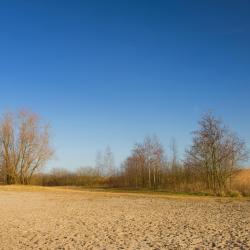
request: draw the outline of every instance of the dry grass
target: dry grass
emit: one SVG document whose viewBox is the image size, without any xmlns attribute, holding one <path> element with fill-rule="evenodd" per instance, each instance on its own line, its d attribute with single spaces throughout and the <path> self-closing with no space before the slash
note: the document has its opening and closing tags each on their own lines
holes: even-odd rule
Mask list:
<svg viewBox="0 0 250 250">
<path fill-rule="evenodd" d="M 232 183 L 232 187 L 233 189 L 238 191 L 242 193 L 242 194 L 246 196 L 250 196 L 250 169 L 248 168 L 249 169 L 244 169 L 238 172 L 236 176 L 234 178 Z"/>
<path fill-rule="evenodd" d="M 123 197 L 146 198 L 168 199 L 181 200 L 190 200 L 195 201 L 209 200 L 225 202 L 233 201 L 235 200 L 239 201 L 243 201 L 250 200 L 246 197 L 219 197 L 203 195 L 195 194 L 193 195 L 189 193 L 180 193 L 158 192 L 148 192 L 137 190 L 139 191 L 132 191 L 121 189 L 113 189 L 89 188 L 85 188 L 74 186 L 62 186 L 48 187 L 32 185 L 0 185 L 0 193 L 3 192 L 48 192 L 56 194 L 77 194 L 90 195 L 96 197 Z"/>
<path fill-rule="evenodd" d="M 250 169 L 244 169 L 240 171 L 239 172 L 236 176 L 235 178 L 235 182 L 242 183 L 244 183 L 250 185 Z"/>
</svg>

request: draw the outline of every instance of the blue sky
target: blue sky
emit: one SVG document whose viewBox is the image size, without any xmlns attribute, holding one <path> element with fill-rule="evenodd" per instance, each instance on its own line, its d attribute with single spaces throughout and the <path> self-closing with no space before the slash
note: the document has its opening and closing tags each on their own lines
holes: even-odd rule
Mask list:
<svg viewBox="0 0 250 250">
<path fill-rule="evenodd" d="M 0 112 L 28 108 L 38 113 L 51 124 L 53 144 L 56 150 L 56 157 L 48 167 L 64 167 L 73 169 L 85 165 L 94 165 L 96 152 L 110 145 L 115 155 L 116 163 L 119 164 L 129 153 L 134 142 L 142 140 L 145 135 L 156 133 L 168 150 L 170 138 L 175 138 L 181 155 L 192 140 L 190 132 L 197 128 L 197 121 L 202 113 L 211 110 L 250 144 L 250 121 L 249 109 L 250 105 L 250 1 L 169 1 L 92 1 L 0 0 Z"/>
</svg>

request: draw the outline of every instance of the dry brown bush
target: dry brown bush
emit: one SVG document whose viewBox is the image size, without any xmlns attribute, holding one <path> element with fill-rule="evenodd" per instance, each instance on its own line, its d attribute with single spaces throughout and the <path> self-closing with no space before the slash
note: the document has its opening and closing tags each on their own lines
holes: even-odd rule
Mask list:
<svg viewBox="0 0 250 250">
<path fill-rule="evenodd" d="M 246 168 L 248 169 L 242 169 L 237 172 L 232 181 L 232 190 L 236 190 L 240 192 L 242 194 L 246 196 L 249 196 L 250 194 L 250 168 Z"/>
</svg>

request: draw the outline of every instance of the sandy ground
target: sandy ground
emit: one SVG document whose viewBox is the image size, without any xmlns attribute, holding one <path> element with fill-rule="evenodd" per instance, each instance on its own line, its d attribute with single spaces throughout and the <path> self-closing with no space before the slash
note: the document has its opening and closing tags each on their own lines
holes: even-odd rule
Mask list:
<svg viewBox="0 0 250 250">
<path fill-rule="evenodd" d="M 18 189 L 4 189 L 0 187 L 0 249 L 123 249 L 226 249 L 250 249 L 250 200 L 231 200 L 208 198 L 175 198 L 140 195 L 119 194 L 49 189 L 28 190 Z"/>
</svg>

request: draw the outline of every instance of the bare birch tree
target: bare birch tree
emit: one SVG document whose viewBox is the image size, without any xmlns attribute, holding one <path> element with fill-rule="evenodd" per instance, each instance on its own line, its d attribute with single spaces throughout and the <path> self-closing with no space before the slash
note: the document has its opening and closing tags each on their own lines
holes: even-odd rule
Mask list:
<svg viewBox="0 0 250 250">
<path fill-rule="evenodd" d="M 115 172 L 115 168 L 114 157 L 113 152 L 112 152 L 110 147 L 108 146 L 107 146 L 104 152 L 103 159 L 103 163 L 105 175 L 109 177 L 113 175 Z"/>
<path fill-rule="evenodd" d="M 130 186 L 136 187 L 146 187 L 156 189 L 158 188 L 161 182 L 161 177 L 162 169 L 164 158 L 164 151 L 163 147 L 156 136 L 149 136 L 144 139 L 143 143 L 136 143 L 132 152 L 132 156 L 128 157 L 123 166 L 124 171 L 126 176 L 129 180 Z"/>
<path fill-rule="evenodd" d="M 100 151 L 99 150 L 96 154 L 95 165 L 95 167 L 99 176 L 103 176 L 104 174 L 103 158 L 102 152 Z"/>
<path fill-rule="evenodd" d="M 109 177 L 115 174 L 115 168 L 114 155 L 109 146 L 107 146 L 104 151 L 105 152 L 99 151 L 97 152 L 96 157 L 96 162 L 95 166 L 98 171 L 100 176 L 104 176 Z"/>
<path fill-rule="evenodd" d="M 182 172 L 181 165 L 178 159 L 178 155 L 177 144 L 175 139 L 172 139 L 170 143 L 170 152 L 169 171 L 169 175 L 171 176 L 171 180 L 170 180 L 172 185 L 172 189 L 176 191 L 179 190 L 180 190 L 180 184 L 183 180 L 182 179 Z"/>
</svg>

